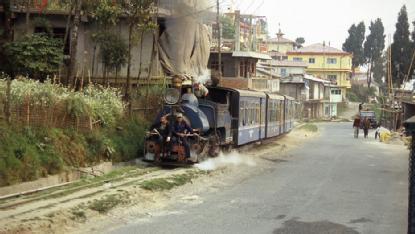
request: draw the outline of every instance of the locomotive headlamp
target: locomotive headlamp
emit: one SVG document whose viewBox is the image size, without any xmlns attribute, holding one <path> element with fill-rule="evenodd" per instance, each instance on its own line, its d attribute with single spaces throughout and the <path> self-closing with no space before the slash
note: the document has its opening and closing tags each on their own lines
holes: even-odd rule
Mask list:
<svg viewBox="0 0 415 234">
<path fill-rule="evenodd" d="M 169 88 L 165 90 L 164 100 L 166 104 L 173 105 L 179 102 L 180 98 L 180 90 L 173 88 Z"/>
</svg>

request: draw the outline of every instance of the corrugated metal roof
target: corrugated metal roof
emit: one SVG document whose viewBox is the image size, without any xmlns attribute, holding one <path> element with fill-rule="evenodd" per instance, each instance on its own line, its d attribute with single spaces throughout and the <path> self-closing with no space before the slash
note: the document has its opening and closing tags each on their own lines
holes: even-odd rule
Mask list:
<svg viewBox="0 0 415 234">
<path fill-rule="evenodd" d="M 267 42 L 272 43 L 288 43 L 295 44 L 295 42 L 289 39 L 285 38 L 281 37 L 283 38 L 272 38 L 267 40 Z"/>
<path fill-rule="evenodd" d="M 277 100 L 284 100 L 284 96 L 275 94 L 266 93 L 266 94 L 270 99 Z"/>
<path fill-rule="evenodd" d="M 313 81 L 320 82 L 324 84 L 325 83 L 330 83 L 330 81 L 321 79 L 308 74 L 305 74 L 304 77 L 304 79 L 312 80 Z"/>
<path fill-rule="evenodd" d="M 233 57 L 243 57 L 254 58 L 266 60 L 270 60 L 272 59 L 269 55 L 256 52 L 250 51 L 234 51 L 232 54 Z"/>
<path fill-rule="evenodd" d="M 233 89 L 236 91 L 241 95 L 239 96 L 250 97 L 263 97 L 265 98 L 266 96 L 264 92 L 254 91 L 249 90 Z"/>
</svg>

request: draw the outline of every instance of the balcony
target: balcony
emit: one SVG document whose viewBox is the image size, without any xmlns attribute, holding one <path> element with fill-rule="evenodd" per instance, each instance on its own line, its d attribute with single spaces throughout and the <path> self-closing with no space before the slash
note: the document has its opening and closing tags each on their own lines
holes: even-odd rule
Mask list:
<svg viewBox="0 0 415 234">
<path fill-rule="evenodd" d="M 243 78 L 227 77 L 223 77 L 220 82 L 220 86 L 224 87 L 240 89 L 250 89 L 260 91 L 271 91 L 270 88 L 270 80 L 265 78 Z"/>
</svg>

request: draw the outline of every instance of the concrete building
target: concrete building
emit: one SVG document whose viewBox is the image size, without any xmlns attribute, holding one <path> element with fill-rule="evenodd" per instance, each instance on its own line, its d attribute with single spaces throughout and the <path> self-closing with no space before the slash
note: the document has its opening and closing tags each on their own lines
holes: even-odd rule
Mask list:
<svg viewBox="0 0 415 234">
<path fill-rule="evenodd" d="M 308 63 L 308 68 L 307 66 L 306 72 L 313 75 L 317 77 L 331 82 L 332 84 L 337 85 L 341 88 L 343 99 L 345 99 L 347 90 L 351 88 L 350 77 L 351 73 L 352 59 L 352 54 L 343 51 L 323 44 L 314 44 L 309 46 L 303 47 L 294 51 L 287 51 L 288 60 L 293 61 L 302 61 Z"/>
<path fill-rule="evenodd" d="M 280 79 L 280 92 L 281 94 L 290 96 L 301 102 L 303 106 L 302 111 L 303 112 L 302 116 L 307 119 L 319 119 L 323 118 L 328 117 L 324 111 L 325 104 L 329 102 L 329 98 L 326 94 L 326 86 L 330 82 L 315 77 L 311 75 L 303 74 L 294 74 Z"/>
<path fill-rule="evenodd" d="M 325 99 L 323 107 L 324 109 L 324 116 L 328 118 L 338 117 L 338 108 L 339 104 L 343 102 L 343 99 L 341 91 L 341 87 L 326 82 L 325 87 Z M 327 99 L 328 96 L 328 101 Z"/>
<path fill-rule="evenodd" d="M 283 34 L 280 28 L 276 38 L 273 38 L 269 39 L 266 41 L 268 46 L 268 52 L 279 52 L 284 54 L 290 51 L 294 50 L 295 42 L 289 39 L 282 37 L 284 36 L 284 32 Z"/>
<path fill-rule="evenodd" d="M 267 77 L 262 75 L 257 75 L 257 71 L 256 67 L 259 59 L 264 60 L 269 60 L 271 59 L 268 55 L 255 52 L 241 51 L 235 51 L 231 52 L 222 52 L 221 60 L 221 64 L 220 68 L 222 72 L 222 77 L 220 81 L 219 86 L 242 89 L 251 89 L 261 91 L 270 91 L 270 85 L 272 86 L 272 82 L 270 83 L 271 77 Z M 218 54 L 216 51 L 212 51 L 209 58 L 208 68 L 211 69 L 212 79 L 217 78 L 219 68 L 218 59 Z"/>
</svg>

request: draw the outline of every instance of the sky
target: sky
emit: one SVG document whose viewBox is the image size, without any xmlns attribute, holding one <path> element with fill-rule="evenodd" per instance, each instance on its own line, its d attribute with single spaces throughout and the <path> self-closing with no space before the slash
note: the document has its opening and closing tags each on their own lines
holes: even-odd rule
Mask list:
<svg viewBox="0 0 415 234">
<path fill-rule="evenodd" d="M 234 3 L 235 8 L 241 10 L 241 13 L 258 15 L 267 17 L 268 21 L 268 29 L 272 37 L 275 37 L 275 33 L 278 31 L 279 25 L 286 38 L 294 40 L 298 37 L 304 37 L 306 42 L 305 45 L 316 43 L 321 43 L 324 41 L 334 47 L 341 49 L 343 43 L 348 35 L 348 30 L 353 23 L 358 23 L 363 20 L 367 28 L 366 30 L 367 34 L 370 21 L 380 17 L 384 25 L 386 35 L 391 34 L 393 38 L 399 10 L 405 4 L 407 8 L 410 25 L 410 31 L 414 28 L 412 23 L 415 19 L 415 0 L 314 0 L 221 0 L 222 8 L 227 9 Z"/>
</svg>

